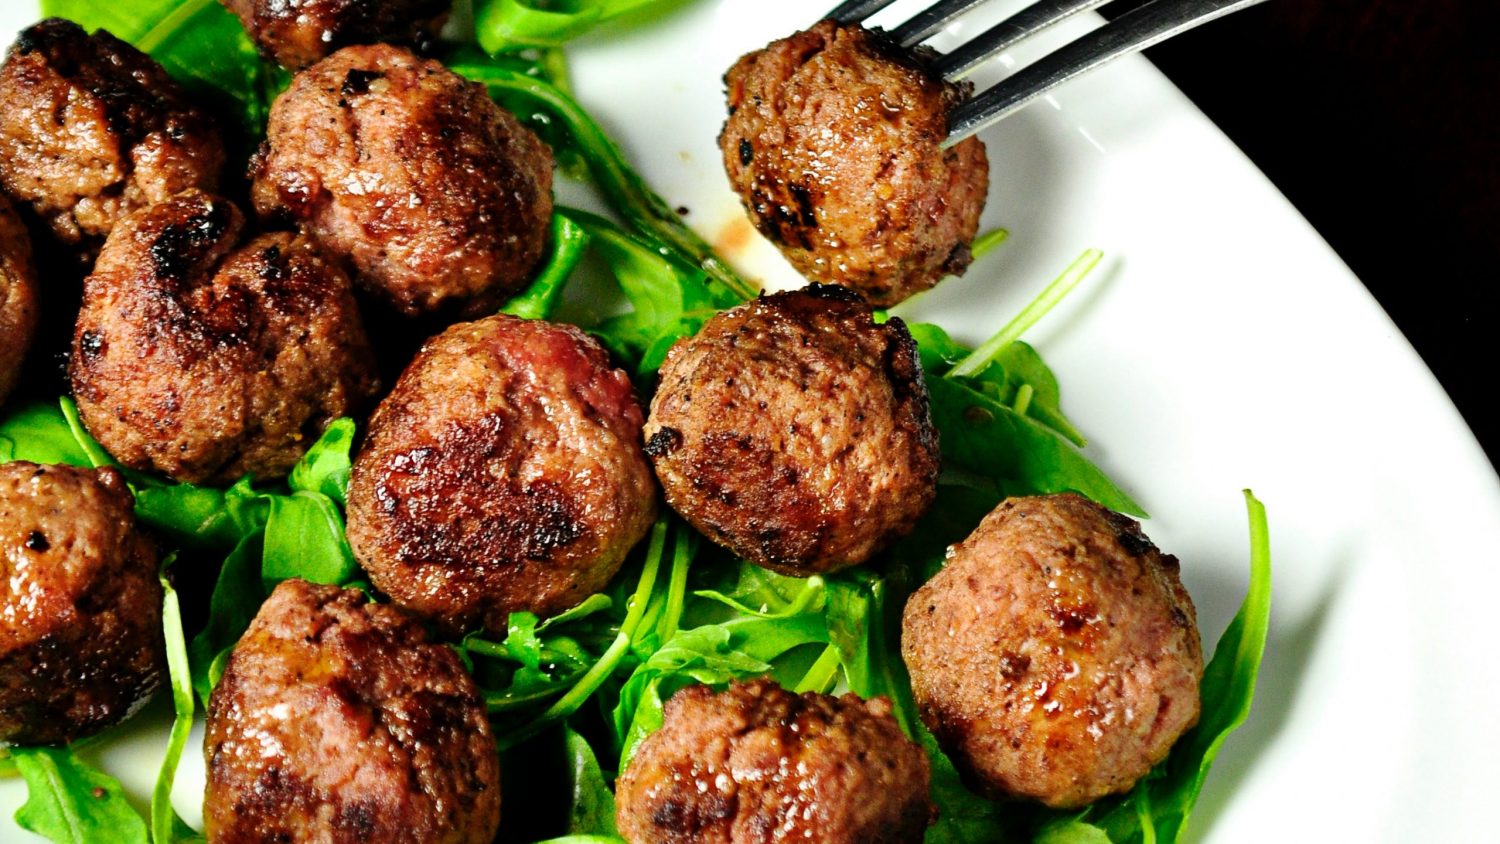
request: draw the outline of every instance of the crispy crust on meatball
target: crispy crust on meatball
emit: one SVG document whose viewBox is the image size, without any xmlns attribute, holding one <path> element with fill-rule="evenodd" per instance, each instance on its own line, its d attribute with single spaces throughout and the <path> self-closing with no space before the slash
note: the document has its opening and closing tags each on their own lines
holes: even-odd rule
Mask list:
<svg viewBox="0 0 1500 844">
<path fill-rule="evenodd" d="M 864 28 L 825 21 L 741 58 L 727 73 L 729 116 L 719 138 L 728 177 L 758 227 L 808 279 L 852 287 L 877 306 L 889 306 L 966 269 L 988 189 L 988 163 L 982 143 L 973 137 L 943 151 L 949 111 L 969 95 L 972 86 L 947 84 L 933 77 L 910 53 L 892 47 Z"/>
<path fill-rule="evenodd" d="M 642 412 L 627 375 L 612 366 L 599 344 L 574 327 L 500 315 L 454 326 L 427 343 L 371 418 L 366 444 L 354 462 L 349 493 L 348 540 L 375 585 L 398 603 L 457 630 L 479 620 L 492 629 L 504 630 L 509 612 L 524 610 L 547 616 L 567 608 L 604 587 L 653 522 L 656 511 L 655 486 L 641 447 Z"/>
<path fill-rule="evenodd" d="M 208 778 L 204 812 L 208 840 L 221 844 L 300 841 L 336 844 L 399 841 L 415 844 L 490 844 L 499 826 L 500 804 L 498 757 L 480 694 L 451 648 L 428 641 L 424 627 L 395 608 L 369 603 L 364 593 L 290 579 L 276 587 L 233 652 L 209 702 L 204 750 Z"/>
<path fill-rule="evenodd" d="M 153 59 L 102 30 L 89 35 L 72 22 L 51 18 L 22 31 L 0 70 L 0 186 L 14 198 L 28 204 L 62 242 L 92 253 L 117 222 L 131 212 L 190 188 L 216 190 L 224 159 L 222 141 L 209 118 Z"/>
<path fill-rule="evenodd" d="M 753 842 L 814 840 L 828 844 L 900 844 L 920 842 L 933 813 L 929 797 L 930 768 L 924 752 L 901 731 L 885 698 L 864 701 L 851 693 L 840 698 L 815 693 L 791 694 L 768 680 L 734 684 L 722 694 L 700 685 L 681 690 L 666 704 L 663 727 L 640 744 L 617 785 L 618 826 L 623 836 L 635 844 L 746 844 Z"/>
<path fill-rule="evenodd" d="M 266 143 L 252 165 L 254 207 L 264 216 L 289 218 L 303 225 L 331 253 L 353 264 L 357 284 L 409 317 L 453 306 L 470 316 L 487 313 L 529 280 L 545 250 L 551 213 L 552 155 L 546 145 L 488 97 L 483 86 L 462 79 L 439 64 L 387 45 L 347 47 L 299 74 L 272 107 Z"/>
<path fill-rule="evenodd" d="M 301 70 L 343 47 L 354 44 L 393 43 L 424 48 L 435 39 L 452 5 L 451 0 L 221 0 L 236 15 L 264 54 L 290 70 Z"/>
<path fill-rule="evenodd" d="M 131 468 L 158 470 L 182 482 L 229 481 L 246 473 L 268 479 L 285 475 L 331 421 L 359 410 L 376 389 L 373 360 L 347 277 L 306 238 L 284 233 L 262 235 L 237 248 L 243 227 L 243 216 L 227 200 L 191 191 L 125 219 L 111 235 L 84 286 L 84 300 L 74 336 L 69 375 L 81 417 L 91 434 L 117 459 Z"/>
<path fill-rule="evenodd" d="M 1076 807 L 1130 788 L 1168 754 L 1172 744 L 1198 720 L 1202 654 L 1193 604 L 1180 582 L 1176 558 L 1161 553 L 1141 532 L 1139 524 L 1075 494 L 1007 499 L 963 542 L 951 549 L 946 568 L 911 596 L 905 608 L 902 652 L 924 720 L 970 782 L 991 795 L 1030 798 L 1059 808 Z"/>
<path fill-rule="evenodd" d="M 133 514 L 134 499 L 120 473 L 112 468 L 91 470 L 18 461 L 0 465 L 0 648 L 0 743 L 27 745 L 63 743 L 92 734 L 128 718 L 155 693 L 165 670 L 161 625 L 162 590 L 157 576 L 157 554 L 153 542 L 137 528 Z"/>
<path fill-rule="evenodd" d="M 38 293 L 29 234 L 7 199 L 0 195 L 0 406 L 4 401 L 20 376 L 20 369 L 35 333 L 38 319 Z"/>
<path fill-rule="evenodd" d="M 815 285 L 803 290 L 766 296 L 713 317 L 696 336 L 675 344 L 664 361 L 646 429 L 647 450 L 671 506 L 701 532 L 754 563 L 789 575 L 807 575 L 858 564 L 909 531 L 935 498 L 939 464 L 938 444 L 915 344 L 900 318 L 878 325 L 858 295 L 834 286 Z"/>
</svg>

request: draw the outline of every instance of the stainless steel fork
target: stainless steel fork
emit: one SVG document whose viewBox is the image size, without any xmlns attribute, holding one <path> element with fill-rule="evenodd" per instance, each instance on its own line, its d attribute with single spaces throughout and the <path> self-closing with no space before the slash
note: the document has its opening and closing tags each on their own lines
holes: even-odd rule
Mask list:
<svg viewBox="0 0 1500 844">
<path fill-rule="evenodd" d="M 949 117 L 949 137 L 944 145 L 952 145 L 1009 115 L 1056 86 L 1119 57 L 1149 47 L 1196 26 L 1259 3 L 1265 0 L 1153 0 L 1069 43 L 993 85 L 956 108 Z M 957 48 L 930 61 L 931 71 L 951 82 L 962 78 L 986 61 L 1023 40 L 1074 15 L 1103 5 L 1110 0 L 1039 0 Z M 905 48 L 914 48 L 957 18 L 990 0 L 939 0 L 885 35 Z M 896 0 L 847 0 L 825 16 L 843 24 L 862 22 Z"/>
</svg>

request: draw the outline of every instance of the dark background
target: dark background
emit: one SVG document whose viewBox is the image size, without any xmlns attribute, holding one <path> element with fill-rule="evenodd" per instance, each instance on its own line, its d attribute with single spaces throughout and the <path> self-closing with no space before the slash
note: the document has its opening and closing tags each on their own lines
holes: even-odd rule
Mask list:
<svg viewBox="0 0 1500 844">
<path fill-rule="evenodd" d="M 1500 4 L 1492 0 L 1273 0 L 1183 34 L 1146 54 L 1255 161 L 1355 272 L 1399 326 L 1447 390 L 1494 463 L 1500 463 L 1500 414 L 1487 401 L 1494 388 L 1500 325 L 1500 83 Z M 1124 0 L 1105 8 L 1111 18 L 1140 1 Z"/>
</svg>

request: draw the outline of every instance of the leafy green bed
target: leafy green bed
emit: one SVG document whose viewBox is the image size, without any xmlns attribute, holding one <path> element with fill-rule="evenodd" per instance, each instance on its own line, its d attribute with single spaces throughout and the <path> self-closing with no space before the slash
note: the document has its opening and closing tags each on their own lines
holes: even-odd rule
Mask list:
<svg viewBox="0 0 1500 844">
<path fill-rule="evenodd" d="M 516 612 L 503 636 L 476 630 L 452 644 L 479 681 L 499 739 L 506 799 L 505 841 L 618 842 L 610 783 L 642 739 L 661 725 L 664 701 L 684 685 L 771 675 L 789 688 L 889 696 L 902 727 L 922 743 L 933 763 L 933 797 L 942 812 L 927 841 L 1151 842 L 1179 840 L 1214 755 L 1249 711 L 1269 618 L 1270 565 L 1264 508 L 1246 491 L 1251 531 L 1251 583 L 1241 611 L 1220 638 L 1204 679 L 1202 720 L 1134 791 L 1070 813 L 988 802 L 969 792 L 916 715 L 896 641 L 904 598 L 943 564 L 943 553 L 1006 495 L 1078 491 L 1115 510 L 1144 516 L 1139 506 L 1079 452 L 1085 440 L 1062 413 L 1057 380 L 1037 352 L 1018 338 L 1081 280 L 1100 256 L 1088 251 L 989 341 L 969 351 L 936 325 L 914 323 L 942 444 L 944 471 L 937 502 L 913 534 L 869 564 L 829 576 L 790 579 L 733 559 L 667 513 L 607 590 L 548 620 Z M 73 748 L 14 749 L 2 763 L 24 776 L 30 795 L 16 822 L 57 842 L 174 842 L 202 839 L 173 813 L 168 797 L 196 707 L 207 698 L 232 647 L 274 584 L 289 577 L 365 587 L 344 535 L 343 505 L 356 426 L 335 422 L 283 483 L 264 485 L 247 478 L 226 489 L 198 488 L 128 471 L 140 519 L 182 552 L 164 562 L 165 622 L 175 720 L 147 819 L 131 808 L 116 780 L 84 763 Z M 480 0 L 476 5 L 477 45 L 453 46 L 444 60 L 534 127 L 556 150 L 564 171 L 591 183 L 620 222 L 565 207 L 555 213 L 550 259 L 531 286 L 503 308 L 528 319 L 551 317 L 583 254 L 592 251 L 608 267 L 628 311 L 587 327 L 648 392 L 667 349 L 713 314 L 755 293 L 634 172 L 613 142 L 568 94 L 559 43 L 617 15 L 649 13 L 661 0 Z M 235 19 L 212 0 L 43 0 L 44 11 L 111 31 L 148 51 L 180 79 L 225 105 L 243 122 L 247 141 L 262 129 L 269 102 L 286 83 L 285 73 L 261 61 Z M 0 459 L 98 466 L 113 462 L 82 427 L 68 398 L 17 402 L 0 422 Z M 216 565 L 217 578 L 174 578 L 173 567 Z M 178 596 L 173 579 L 212 581 L 212 587 Z M 179 600 L 203 616 L 188 637 Z M 1000 231 L 975 246 L 980 252 L 1004 239 Z"/>
</svg>

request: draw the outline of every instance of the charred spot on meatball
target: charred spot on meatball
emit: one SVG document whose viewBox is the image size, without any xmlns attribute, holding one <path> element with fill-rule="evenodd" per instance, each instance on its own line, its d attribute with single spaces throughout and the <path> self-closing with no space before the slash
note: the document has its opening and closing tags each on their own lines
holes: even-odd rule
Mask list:
<svg viewBox="0 0 1500 844">
<path fill-rule="evenodd" d="M 290 70 L 301 70 L 343 47 L 356 44 L 391 43 L 425 49 L 434 41 L 450 11 L 453 0 L 221 0 L 238 17 L 263 54 Z"/>
<path fill-rule="evenodd" d="M 915 344 L 900 318 L 878 325 L 858 295 L 838 286 L 815 285 L 803 290 L 766 296 L 713 317 L 696 336 L 677 343 L 666 357 L 645 431 L 648 450 L 670 506 L 701 532 L 750 561 L 785 574 L 804 576 L 861 563 L 909 531 L 935 498 L 940 456 Z"/>
<path fill-rule="evenodd" d="M 729 116 L 719 137 L 727 173 L 755 224 L 809 280 L 849 286 L 878 306 L 890 306 L 934 285 L 944 276 L 965 272 L 988 188 L 988 163 L 982 143 L 973 137 L 945 150 L 948 114 L 972 89 L 935 79 L 916 56 L 888 45 L 879 33 L 826 21 L 741 58 L 727 73 Z"/>
<path fill-rule="evenodd" d="M 285 233 L 264 234 L 240 245 L 244 218 L 228 200 L 189 191 L 123 220 L 107 240 L 92 274 L 86 280 L 69 369 L 73 392 L 84 424 L 111 455 L 130 468 L 155 470 L 185 482 L 230 481 L 248 473 L 262 479 L 284 476 L 332 420 L 359 412 L 376 391 L 373 359 L 348 278 L 309 238 Z"/>
<path fill-rule="evenodd" d="M 815 840 L 826 844 L 919 843 L 933 814 L 929 796 L 930 767 L 923 751 L 901 731 L 885 698 L 865 701 L 850 693 L 840 698 L 815 693 L 791 694 L 769 680 L 733 684 L 718 695 L 706 686 L 686 687 L 667 702 L 662 727 L 639 745 L 617 785 L 617 820 L 621 835 L 634 844 Z"/>
<path fill-rule="evenodd" d="M 19 378 L 23 361 L 30 346 L 38 323 L 38 292 L 29 234 L 7 199 L 0 195 L 0 339 L 0 406 L 4 402 Z"/>
<path fill-rule="evenodd" d="M 1177 559 L 1161 553 L 1141 532 L 1138 523 L 1073 493 L 1006 500 L 964 541 L 952 549 L 944 569 L 911 596 L 905 608 L 902 651 L 924 721 L 971 784 L 991 796 L 1033 799 L 1057 808 L 1077 807 L 1129 789 L 1165 757 L 1176 740 L 1198 720 L 1203 663 L 1194 607 L 1180 581 Z"/>
<path fill-rule="evenodd" d="M 500 813 L 499 761 L 481 696 L 456 654 L 444 644 L 430 642 L 421 624 L 393 607 L 371 603 L 361 591 L 288 580 L 277 586 L 233 651 L 209 701 L 204 749 L 208 777 L 203 816 L 210 842 L 318 841 L 334 844 L 399 841 L 415 844 L 490 844 L 496 834 Z"/>
<path fill-rule="evenodd" d="M 23 31 L 0 68 L 0 185 L 11 197 L 28 204 L 59 240 L 90 256 L 118 221 L 134 211 L 188 189 L 216 190 L 223 163 L 222 142 L 211 120 L 154 60 L 103 30 L 90 35 L 72 22 L 50 18 Z"/>
<path fill-rule="evenodd" d="M 545 616 L 564 610 L 605 586 L 653 522 L 657 508 L 654 482 L 641 448 L 642 411 L 626 373 L 612 367 L 599 344 L 574 327 L 500 315 L 454 326 L 425 345 L 372 416 L 366 442 L 353 465 L 349 494 L 348 536 L 355 554 L 376 586 L 398 603 L 458 631 L 479 620 L 491 629 L 504 630 L 510 612 L 526 611 Z"/>
<path fill-rule="evenodd" d="M 262 217 L 297 221 L 332 254 L 353 265 L 356 283 L 393 310 L 408 316 L 454 311 L 471 317 L 490 312 L 529 281 L 544 254 L 551 216 L 552 154 L 546 145 L 488 97 L 483 87 L 398 47 L 378 45 L 346 48 L 302 72 L 272 106 L 265 145 L 252 164 L 254 206 Z"/>
<path fill-rule="evenodd" d="M 137 528 L 133 513 L 134 499 L 119 471 L 111 468 L 92 470 L 19 461 L 0 465 L 0 597 L 0 744 L 34 745 L 63 743 L 94 734 L 129 717 L 154 694 L 163 675 L 165 658 L 161 629 L 162 592 L 157 573 L 157 554 L 153 542 Z"/>
</svg>

